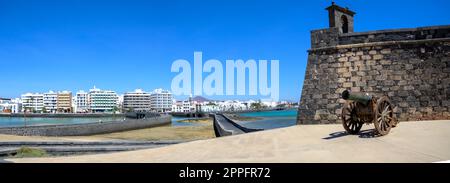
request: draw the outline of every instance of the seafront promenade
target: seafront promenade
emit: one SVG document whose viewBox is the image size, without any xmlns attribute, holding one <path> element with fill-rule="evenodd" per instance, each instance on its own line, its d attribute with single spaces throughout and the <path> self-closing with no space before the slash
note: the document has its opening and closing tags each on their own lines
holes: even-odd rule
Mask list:
<svg viewBox="0 0 450 183">
<path fill-rule="evenodd" d="M 152 162 L 179 162 L 183 163 L 218 162 L 257 162 L 261 163 L 276 162 L 294 163 L 299 162 L 386 162 L 404 162 L 408 163 L 417 162 L 440 162 L 450 160 L 450 133 L 450 120 L 441 121 L 401 122 L 398 127 L 393 129 L 389 135 L 381 137 L 374 137 L 372 131 L 373 125 L 365 125 L 362 132 L 358 135 L 348 135 L 340 124 L 326 125 L 300 125 L 284 128 L 245 134 L 206 140 L 202 140 L 167 146 L 158 148 L 116 153 L 61 157 L 6 159 L 5 162 L 30 163 L 45 163 L 50 162 L 67 163 L 92 162 L 110 163 L 114 162 L 121 163 L 133 162 L 137 163 Z"/>
</svg>

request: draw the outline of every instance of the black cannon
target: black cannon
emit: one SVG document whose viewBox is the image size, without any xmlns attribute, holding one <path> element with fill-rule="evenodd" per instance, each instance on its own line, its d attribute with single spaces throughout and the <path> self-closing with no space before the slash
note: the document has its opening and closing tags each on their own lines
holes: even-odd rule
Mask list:
<svg viewBox="0 0 450 183">
<path fill-rule="evenodd" d="M 346 102 L 343 107 L 341 116 L 345 130 L 350 134 L 357 134 L 361 129 L 363 124 L 366 123 L 367 124 L 374 123 L 376 132 L 380 135 L 385 135 L 389 133 L 391 129 L 397 125 L 397 121 L 394 114 L 392 104 L 387 96 L 380 97 L 380 98 L 366 94 L 362 93 L 353 93 L 347 90 L 342 93 L 342 97 Z"/>
</svg>

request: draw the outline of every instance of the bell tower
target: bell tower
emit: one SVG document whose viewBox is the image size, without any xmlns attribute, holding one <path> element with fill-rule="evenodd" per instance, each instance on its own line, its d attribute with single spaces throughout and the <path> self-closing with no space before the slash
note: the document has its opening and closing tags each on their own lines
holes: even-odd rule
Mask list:
<svg viewBox="0 0 450 183">
<path fill-rule="evenodd" d="M 330 28 L 338 27 L 340 33 L 350 33 L 354 31 L 354 16 L 356 13 L 346 8 L 341 7 L 332 2 L 332 5 L 326 8 L 327 11 L 328 9 L 329 15 L 329 24 Z"/>
</svg>

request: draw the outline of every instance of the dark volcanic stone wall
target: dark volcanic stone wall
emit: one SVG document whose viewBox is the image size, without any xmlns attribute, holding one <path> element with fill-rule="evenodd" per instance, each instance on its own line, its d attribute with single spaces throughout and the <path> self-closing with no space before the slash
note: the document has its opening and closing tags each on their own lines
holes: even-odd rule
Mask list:
<svg viewBox="0 0 450 183">
<path fill-rule="evenodd" d="M 298 124 L 311 124 L 340 123 L 340 117 L 342 105 L 345 101 L 341 99 L 341 93 L 346 89 L 357 92 L 366 92 L 372 95 L 381 96 L 388 95 L 395 106 L 395 112 L 400 121 L 435 119 L 450 119 L 450 26 L 434 27 L 385 31 L 378 31 L 363 33 L 351 33 L 332 37 L 333 33 L 324 30 L 324 37 L 320 36 L 320 32 L 313 31 L 311 39 L 313 49 L 309 50 L 309 55 L 298 115 Z"/>
</svg>

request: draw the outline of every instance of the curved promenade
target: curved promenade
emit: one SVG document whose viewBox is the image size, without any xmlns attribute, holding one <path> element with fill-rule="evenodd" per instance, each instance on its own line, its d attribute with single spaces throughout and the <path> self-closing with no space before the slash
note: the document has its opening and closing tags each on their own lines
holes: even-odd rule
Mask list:
<svg viewBox="0 0 450 183">
<path fill-rule="evenodd" d="M 227 115 L 221 114 L 215 114 L 213 115 L 214 121 L 214 130 L 216 137 L 220 137 L 234 135 L 242 134 L 252 132 L 258 131 L 262 131 L 262 129 L 252 129 L 244 127 L 238 124 L 231 119 L 226 116 Z"/>
</svg>

